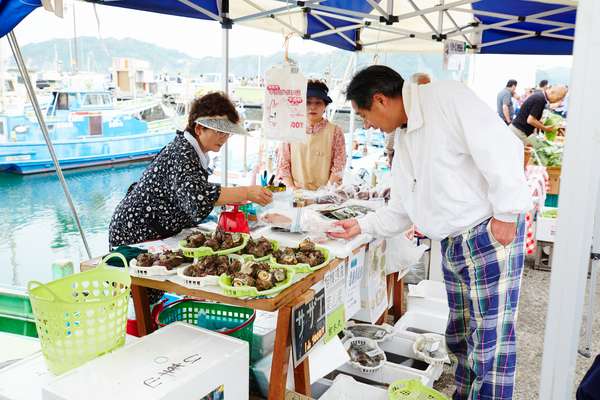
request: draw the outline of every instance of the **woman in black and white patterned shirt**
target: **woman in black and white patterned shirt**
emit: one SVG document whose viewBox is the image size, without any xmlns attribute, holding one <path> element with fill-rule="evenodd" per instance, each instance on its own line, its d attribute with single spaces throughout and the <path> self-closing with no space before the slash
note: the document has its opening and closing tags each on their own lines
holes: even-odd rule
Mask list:
<svg viewBox="0 0 600 400">
<path fill-rule="evenodd" d="M 243 202 L 247 200 L 263 205 L 271 203 L 271 192 L 259 186 L 237 187 L 222 187 L 217 184 L 209 183 L 208 151 L 218 152 L 232 134 L 248 135 L 246 131 L 239 123 L 240 118 L 234 106 L 225 94 L 216 92 L 205 95 L 192 103 L 185 132 L 178 131 L 175 139 L 162 150 L 146 169 L 138 183 L 132 186 L 125 197 L 116 208 L 109 227 L 109 242 L 111 248 L 122 245 L 130 245 L 145 241 L 162 239 L 175 235 L 183 229 L 195 226 L 208 216 L 214 206 Z"/>
</svg>

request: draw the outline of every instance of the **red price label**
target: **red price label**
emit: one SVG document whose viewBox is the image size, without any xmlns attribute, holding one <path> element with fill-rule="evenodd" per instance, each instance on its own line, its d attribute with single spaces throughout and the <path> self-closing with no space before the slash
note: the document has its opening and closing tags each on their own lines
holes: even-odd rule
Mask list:
<svg viewBox="0 0 600 400">
<path fill-rule="evenodd" d="M 290 124 L 291 128 L 303 128 L 304 124 L 303 122 L 297 121 L 292 121 Z"/>
</svg>

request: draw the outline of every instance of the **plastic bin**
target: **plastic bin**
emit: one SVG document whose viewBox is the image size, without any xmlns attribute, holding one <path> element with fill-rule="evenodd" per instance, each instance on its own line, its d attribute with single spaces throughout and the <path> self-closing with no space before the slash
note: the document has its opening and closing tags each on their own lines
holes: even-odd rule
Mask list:
<svg viewBox="0 0 600 400">
<path fill-rule="evenodd" d="M 423 386 L 421 382 L 417 380 L 406 380 L 395 382 L 389 386 L 388 392 L 389 400 L 448 400 L 448 398 L 436 390 Z"/>
<path fill-rule="evenodd" d="M 128 269 L 108 267 L 106 261 L 113 257 L 118 257 L 126 264 L 125 258 L 119 254 L 111 254 L 104 258 L 98 267 L 45 284 L 35 281 L 28 282 L 29 294 L 44 357 L 51 372 L 59 374 L 79 366 L 88 361 L 122 346 L 125 342 L 128 303 L 131 281 Z"/>
<path fill-rule="evenodd" d="M 241 339 L 249 343 L 250 355 L 252 351 L 253 331 L 254 321 L 256 317 L 256 313 L 253 309 L 216 303 L 210 303 L 187 299 L 183 299 L 172 303 L 157 314 L 156 321 L 158 327 L 163 327 L 171 323 L 178 321 L 184 322 L 198 326 L 198 319 L 201 312 L 205 313 L 205 321 L 211 325 L 214 330 L 220 333 Z M 232 325 L 236 325 L 235 327 L 231 328 Z"/>
</svg>

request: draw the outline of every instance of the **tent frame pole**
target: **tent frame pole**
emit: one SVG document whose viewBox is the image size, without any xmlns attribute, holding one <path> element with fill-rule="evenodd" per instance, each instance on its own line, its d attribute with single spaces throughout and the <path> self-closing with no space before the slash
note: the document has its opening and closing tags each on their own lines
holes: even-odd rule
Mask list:
<svg viewBox="0 0 600 400">
<path fill-rule="evenodd" d="M 600 34 L 600 25 L 596 22 L 600 17 L 600 2 L 593 0 L 580 0 L 577 11 L 577 30 L 573 50 L 573 63 L 570 88 L 570 109 L 568 133 L 566 137 L 561 182 L 560 211 L 558 216 L 556 238 L 553 255 L 549 302 L 547 315 L 539 399 L 548 400 L 562 400 L 572 397 L 575 370 L 592 242 L 594 220 L 593 216 L 597 206 L 598 186 L 600 171 L 593 167 L 597 162 L 597 155 L 600 148 L 600 131 L 595 120 L 594 98 L 600 89 L 600 81 L 596 76 L 600 66 L 600 43 L 597 39 Z"/>
<path fill-rule="evenodd" d="M 229 54 L 229 35 L 231 27 L 231 24 L 222 22 L 222 57 L 223 61 L 222 86 L 222 91 L 229 97 L 229 61 L 230 63 Z M 229 156 L 228 152 L 229 146 L 227 140 L 222 148 L 222 157 L 223 161 L 221 167 L 221 182 L 223 186 L 228 186 L 229 181 L 228 177 L 229 167 Z M 221 0 L 221 15 L 222 21 L 226 21 L 229 16 L 229 0 Z"/>
<path fill-rule="evenodd" d="M 21 76 L 23 80 L 36 117 L 42 131 L 43 136 L 49 151 L 52 160 L 60 183 L 62 187 L 67 201 L 78 228 L 82 240 L 88 257 L 91 259 L 92 255 L 77 212 L 61 168 L 45 122 L 44 116 L 39 105 L 38 100 L 29 75 L 19 46 L 14 31 L 12 31 L 7 34 L 8 41 Z"/>
</svg>

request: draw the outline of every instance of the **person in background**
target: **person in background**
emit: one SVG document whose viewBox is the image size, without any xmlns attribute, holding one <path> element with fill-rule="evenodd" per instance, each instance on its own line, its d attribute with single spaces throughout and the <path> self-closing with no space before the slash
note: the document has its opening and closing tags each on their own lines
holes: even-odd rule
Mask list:
<svg viewBox="0 0 600 400">
<path fill-rule="evenodd" d="M 341 184 L 346 162 L 346 152 L 344 135 L 341 127 L 330 122 L 324 117 L 325 109 L 332 101 L 328 94 L 329 89 L 326 84 L 318 80 L 309 80 L 307 86 L 307 128 L 306 133 L 308 137 L 306 143 L 283 143 L 278 150 L 277 175 L 285 184 L 291 190 L 299 189 L 316 190 L 328 184 Z"/>
<path fill-rule="evenodd" d="M 341 233 L 328 233 L 335 238 L 349 239 L 361 233 L 382 237 L 392 237 L 406 231 L 414 223 L 422 233 L 435 240 L 442 240 L 442 266 L 450 311 L 445 342 L 457 359 L 454 400 L 512 400 L 516 365 L 516 320 L 520 286 L 524 260 L 525 213 L 532 207 L 532 200 L 523 170 L 523 146 L 489 107 L 464 84 L 454 81 L 442 81 L 424 85 L 405 85 L 401 76 L 389 67 L 375 65 L 358 72 L 347 87 L 346 96 L 359 116 L 385 132 L 392 132 L 406 124 L 406 131 L 396 135 L 396 151 L 401 154 L 392 165 L 391 199 L 387 205 L 359 219 L 344 220 L 338 223 L 345 231 Z"/>
<path fill-rule="evenodd" d="M 548 89 L 550 88 L 548 80 L 544 79 L 539 82 L 538 86 L 535 90 L 535 92 L 543 92 Z"/>
<path fill-rule="evenodd" d="M 517 81 L 511 78 L 507 83 L 505 88 L 500 91 L 497 96 L 497 112 L 501 119 L 508 125 L 511 123 L 514 115 L 513 98 L 515 94 L 517 85 Z"/>
<path fill-rule="evenodd" d="M 520 108 L 519 112 L 513 121 L 510 127 L 514 134 L 526 145 L 528 145 L 528 137 L 537 129 L 544 132 L 548 132 L 553 130 L 554 126 L 545 126 L 541 120 L 544 110 L 549 103 L 557 103 L 563 100 L 567 93 L 567 87 L 560 85 L 548 88 L 542 91 L 538 91 L 529 96 Z"/>
</svg>

